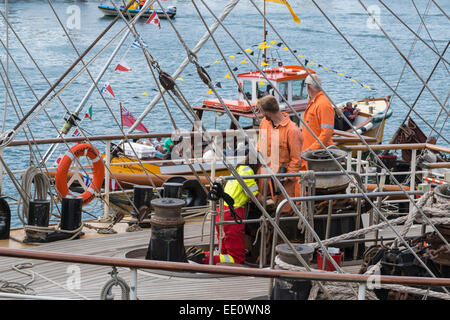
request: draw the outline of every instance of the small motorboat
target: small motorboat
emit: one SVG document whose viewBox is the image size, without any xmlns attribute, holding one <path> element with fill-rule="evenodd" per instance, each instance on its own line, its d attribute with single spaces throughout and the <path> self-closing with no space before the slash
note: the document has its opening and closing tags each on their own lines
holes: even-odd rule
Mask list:
<svg viewBox="0 0 450 320">
<path fill-rule="evenodd" d="M 104 14 L 106 16 L 116 16 L 117 12 L 114 6 L 102 4 L 101 3 L 98 7 Z M 159 19 L 166 19 L 166 15 L 164 13 L 161 9 L 148 9 L 140 16 L 148 18 L 155 10 Z M 171 18 L 174 18 L 176 14 L 176 7 L 172 6 L 168 7 L 165 11 L 167 15 Z M 127 12 L 133 17 L 140 12 L 140 9 L 136 8 L 137 9 L 129 9 Z M 119 10 L 122 12 L 124 10 L 124 6 L 120 6 Z"/>
</svg>

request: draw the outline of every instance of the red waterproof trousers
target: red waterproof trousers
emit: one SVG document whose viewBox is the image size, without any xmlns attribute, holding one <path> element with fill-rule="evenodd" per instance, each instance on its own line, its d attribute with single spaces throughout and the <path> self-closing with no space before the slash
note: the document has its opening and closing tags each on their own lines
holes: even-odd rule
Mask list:
<svg viewBox="0 0 450 320">
<path fill-rule="evenodd" d="M 245 261 L 245 224 L 234 224 L 230 224 L 224 225 L 224 231 L 225 235 L 222 241 L 222 250 L 221 255 L 214 255 L 213 260 L 213 264 L 216 264 L 220 262 L 228 262 L 226 255 L 230 255 L 234 259 L 234 263 L 241 264 Z M 228 207 L 224 205 L 224 221 L 234 221 L 234 220 Z M 238 208 L 234 209 L 241 218 L 241 219 L 245 219 L 245 208 L 242 207 Z M 205 264 L 209 264 L 209 252 L 205 252 L 206 256 L 203 262 Z M 220 233 L 218 224 L 216 225 L 216 233 L 219 240 Z M 216 217 L 216 222 L 219 222 L 220 217 L 218 214 Z M 218 213 L 220 208 L 217 208 Z"/>
</svg>

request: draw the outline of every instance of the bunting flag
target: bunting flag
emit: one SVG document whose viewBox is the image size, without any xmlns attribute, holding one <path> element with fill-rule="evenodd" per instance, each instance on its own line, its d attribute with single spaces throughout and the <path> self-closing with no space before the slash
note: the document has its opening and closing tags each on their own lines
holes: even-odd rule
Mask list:
<svg viewBox="0 0 450 320">
<path fill-rule="evenodd" d="M 78 128 L 73 132 L 72 137 L 77 137 L 81 135 L 81 133 L 78 129 Z"/>
<path fill-rule="evenodd" d="M 109 83 L 108 81 L 103 87 L 101 90 L 101 93 L 104 93 L 105 91 L 111 95 L 113 97 L 115 97 L 114 93 L 110 84 Z"/>
<path fill-rule="evenodd" d="M 89 118 L 87 119 L 92 120 L 92 108 L 93 108 L 91 104 L 88 110 L 89 111 L 85 113 L 84 118 Z"/>
<path fill-rule="evenodd" d="M 297 23 L 300 23 L 300 20 L 293 10 L 292 8 L 287 1 L 288 0 L 265 0 L 266 2 L 270 2 L 282 4 L 286 5 L 286 6 L 290 12 L 294 21 Z"/>
<path fill-rule="evenodd" d="M 148 24 L 152 23 L 158 26 L 159 29 L 161 29 L 160 21 L 158 17 L 157 18 L 157 14 L 156 11 L 153 11 L 153 12 L 150 16 L 148 20 L 147 19 L 146 24 Z"/>
<path fill-rule="evenodd" d="M 118 71 L 127 72 L 132 70 L 125 62 L 121 62 L 116 66 L 115 71 Z"/>
<path fill-rule="evenodd" d="M 55 165 L 59 165 L 60 161 L 61 161 L 63 156 L 65 155 L 60 153 L 55 161 Z"/>
<path fill-rule="evenodd" d="M 131 127 L 136 122 L 136 118 L 124 107 L 121 104 L 121 113 L 122 125 L 124 126 Z M 136 127 L 136 130 L 147 133 L 149 133 L 149 132 L 145 126 L 141 123 Z"/>
<path fill-rule="evenodd" d="M 342 76 L 347 79 L 360 86 L 369 90 L 376 91 L 377 89 L 359 82 L 351 77 L 345 75 L 341 72 L 336 71 L 326 67 L 319 63 L 314 62 L 307 59 L 301 54 L 296 55 L 301 58 L 305 59 L 303 64 L 306 66 L 316 66 L 319 68 L 323 68 L 326 72 L 331 72 L 337 75 Z M 277 40 L 270 41 L 266 41 L 256 44 L 255 44 L 250 47 L 256 47 L 261 50 L 268 46 L 269 47 L 268 43 L 272 44 L 272 48 L 278 49 L 277 47 L 285 51 L 289 51 L 289 47 L 281 47 L 285 44 Z M 208 65 L 204 66 L 204 68 L 209 68 L 214 65 L 219 63 L 225 59 L 215 60 L 215 61 Z M 254 51 L 249 48 L 243 50 L 250 55 L 254 55 Z M 244 64 L 250 62 L 246 59 L 243 59 L 238 65 Z M 263 61 L 260 65 L 264 67 L 271 65 Z M 236 61 L 236 56 L 230 54 L 229 58 Z M 231 74 L 226 74 L 224 77 L 228 79 L 232 79 Z M 192 76 L 196 73 L 189 73 L 184 76 Z M 231 71 L 236 71 L 240 68 L 234 67 Z M 180 81 L 186 81 L 182 78 L 176 78 Z M 298 50 L 292 50 L 293 53 L 297 54 Z M 234 55 L 244 54 L 242 52 L 238 52 Z M 151 90 L 157 91 L 155 88 Z M 211 94 L 213 92 L 207 92 Z"/>
<path fill-rule="evenodd" d="M 138 40 L 135 40 L 131 45 L 131 47 L 136 48 L 140 48 L 138 49 L 142 48 L 141 45 L 140 45 Z M 143 45 L 144 48 L 147 48 L 148 46 L 141 36 L 139 36 L 140 40 Z"/>
</svg>

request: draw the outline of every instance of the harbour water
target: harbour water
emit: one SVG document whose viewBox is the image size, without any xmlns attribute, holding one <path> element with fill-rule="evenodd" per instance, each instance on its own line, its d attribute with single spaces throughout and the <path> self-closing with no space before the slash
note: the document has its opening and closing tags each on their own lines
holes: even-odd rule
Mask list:
<svg viewBox="0 0 450 320">
<path fill-rule="evenodd" d="M 324 89 L 335 103 L 372 96 L 385 96 L 392 93 L 337 33 L 313 4 L 308 0 L 289 1 L 302 22 L 296 25 L 289 12 L 283 5 L 267 3 L 267 16 L 292 49 L 314 63 L 311 67 L 322 77 Z M 90 134 L 121 134 L 117 125 L 120 121 L 120 101 L 134 116 L 139 116 L 158 91 L 141 49 L 129 48 L 133 40 L 130 35 L 99 85 L 109 82 L 116 98 L 106 97 L 109 109 L 96 91 L 85 107 L 93 106 L 92 120 L 84 119 L 81 125 Z M 52 84 L 78 57 L 46 1 L 14 1 L 8 1 L 10 23 Z M 395 88 L 405 62 L 356 0 L 331 1 L 322 0 L 317 2 L 330 18 L 385 81 Z M 79 52 L 83 52 L 112 20 L 96 8 L 101 1 L 65 1 L 53 0 L 52 4 Z M 168 21 L 161 20 L 161 30 L 142 19 L 136 25 L 137 30 L 148 45 L 149 52 L 159 63 L 163 71 L 172 74 L 187 55 Z M 263 41 L 263 20 L 250 1 L 242 0 L 226 20 L 225 24 L 244 48 L 251 48 L 258 55 L 257 45 Z M 169 0 L 162 2 L 165 6 L 177 6 L 177 16 L 172 22 L 192 49 L 206 31 L 190 0 Z M 406 57 L 416 38 L 376 0 L 363 1 L 377 16 L 381 25 Z M 221 82 L 221 88 L 217 88 L 222 97 L 234 97 L 238 94 L 234 81 L 224 77 L 229 73 L 224 62 L 214 63 L 221 56 L 210 40 L 198 54 L 198 60 L 201 65 L 210 65 L 208 71 L 214 83 Z M 8 40 L 11 53 L 38 96 L 42 96 L 49 87 L 10 29 Z M 450 36 L 449 20 L 431 3 L 425 22 L 434 44 L 424 28 L 421 33 L 426 42 L 440 52 L 444 50 Z M 57 130 L 43 112 L 29 125 L 37 139 L 55 137 L 64 122 L 65 108 L 56 100 L 46 108 Z M 177 82 L 191 104 L 196 105 L 209 96 L 208 89 L 199 79 L 191 64 L 181 76 L 184 81 Z M 250 63 L 241 63 L 244 58 L 239 48 L 220 27 L 214 35 L 231 65 L 238 68 L 238 73 L 254 69 Z M 418 40 L 409 61 L 425 81 L 438 59 L 437 55 Z M 25 113 L 37 101 L 10 59 L 9 61 L 9 77 L 20 105 Z M 90 79 L 85 72 L 60 95 L 67 109 L 74 110 L 91 84 Z M 398 92 L 411 106 L 423 85 L 414 72 L 407 66 L 398 88 Z M 411 1 L 384 1 L 414 32 L 419 28 L 420 20 Z M 144 122 L 150 132 L 167 132 L 173 129 L 163 104 L 159 102 Z M 443 104 L 449 90 L 450 78 L 447 70 L 441 62 L 428 85 Z M 415 109 L 433 125 L 440 108 L 438 103 L 426 89 L 418 101 Z M 28 147 L 5 149 L 5 161 L 12 170 L 25 169 L 30 161 Z M 393 101 L 393 115 L 387 122 L 383 140 L 388 141 L 409 110 L 396 96 Z M 0 114 L 6 114 L 5 130 L 12 128 L 18 121 L 10 101 L 5 111 L 5 88 L 0 84 Z M 85 62 L 93 57 L 125 24 L 120 20 L 86 57 Z M 285 65 L 297 64 L 289 52 L 272 44 L 268 55 L 282 58 Z M 112 45 L 89 69 L 95 78 L 113 49 Z M 434 126 L 448 139 L 449 125 L 444 113 Z M 217 15 L 221 13 L 227 0 L 207 0 L 208 4 Z M 180 128 L 190 129 L 190 123 L 171 105 Z M 3 193 L 17 198 L 9 178 L 4 178 Z M 122 60 L 131 68 L 130 72 L 115 72 L 114 68 Z M 429 0 L 414 0 L 419 12 L 423 15 Z M 217 119 L 217 129 L 227 129 L 229 122 L 224 116 Z M 200 2 L 196 0 L 209 25 L 214 21 Z M 6 41 L 4 20 L 0 19 L 0 40 Z M 56 157 L 67 150 L 61 145 L 48 164 L 53 164 Z M 274 32 L 269 28 L 267 40 L 280 42 Z M 450 12 L 450 1 L 438 1 L 443 10 Z M 214 117 L 210 115 L 205 124 L 209 129 L 214 127 Z M 413 115 L 427 136 L 431 130 Z M 0 46 L 0 59 L 6 67 L 5 50 Z M 24 139 L 24 133 L 19 132 L 16 139 Z M 4 1 L 0 1 L 0 10 L 4 13 Z M 13 226 L 20 226 L 14 214 Z M 41 154 L 45 153 L 47 146 L 40 146 Z M 98 148 L 103 152 L 104 144 L 98 142 Z M 254 2 L 261 8 L 263 2 L 259 0 Z M 341 73 L 327 72 L 323 67 Z M 373 89 L 356 84 L 352 79 Z M 441 138 L 437 144 L 447 145 Z M 450 55 L 447 51 L 445 58 L 449 60 Z M 79 66 L 69 75 L 74 75 Z"/>
</svg>

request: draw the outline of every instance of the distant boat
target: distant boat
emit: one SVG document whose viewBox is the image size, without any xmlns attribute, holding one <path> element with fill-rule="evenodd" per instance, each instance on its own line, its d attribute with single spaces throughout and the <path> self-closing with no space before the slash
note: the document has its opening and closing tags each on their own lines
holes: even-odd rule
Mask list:
<svg viewBox="0 0 450 320">
<path fill-rule="evenodd" d="M 103 4 L 101 4 L 97 7 L 104 13 L 105 16 L 116 16 L 117 12 L 114 6 L 107 5 Z M 153 10 L 148 9 L 140 16 L 143 17 L 147 17 L 147 18 L 155 11 L 160 19 L 165 19 L 167 18 L 163 11 L 160 9 L 151 9 Z M 165 11 L 167 15 L 171 18 L 174 18 L 176 14 L 176 7 L 172 6 L 173 7 L 168 7 Z M 140 9 L 129 9 L 127 12 L 133 17 L 140 12 Z M 123 5 L 118 9 L 122 12 L 124 9 Z"/>
</svg>

